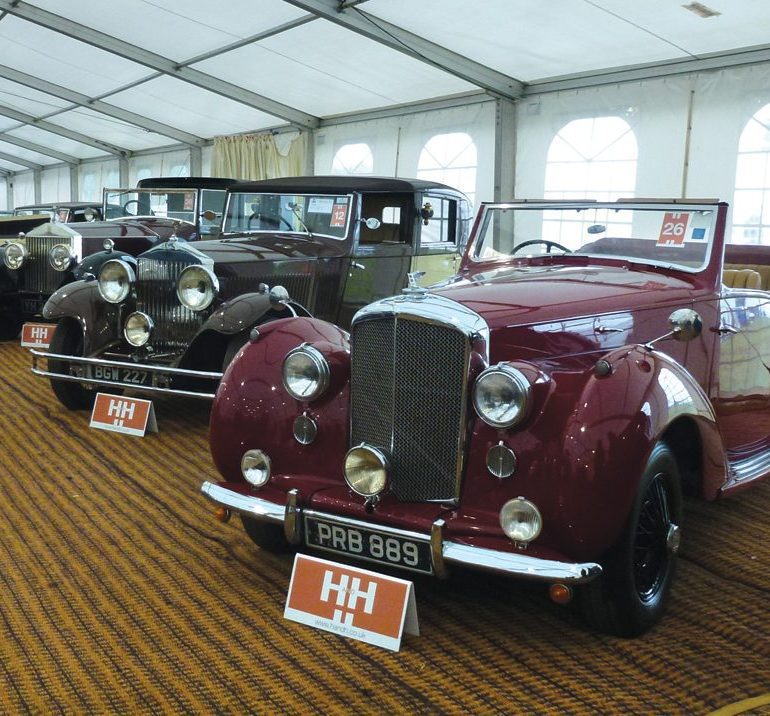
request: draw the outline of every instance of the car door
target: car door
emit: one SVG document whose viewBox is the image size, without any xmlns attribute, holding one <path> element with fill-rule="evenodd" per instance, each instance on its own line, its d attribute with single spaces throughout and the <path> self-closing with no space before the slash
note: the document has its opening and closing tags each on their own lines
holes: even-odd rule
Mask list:
<svg viewBox="0 0 770 716">
<path fill-rule="evenodd" d="M 418 248 L 413 258 L 411 271 L 424 273 L 418 282 L 424 287 L 443 281 L 457 273 L 462 252 L 467 239 L 471 216 L 470 208 L 467 201 L 456 197 L 437 194 L 426 194 L 420 211 Z"/>
<path fill-rule="evenodd" d="M 739 451 L 770 437 L 770 294 L 764 291 L 741 288 L 724 288 L 720 303 L 720 323 L 716 330 L 718 334 L 718 362 L 715 406 L 725 445 L 728 449 Z"/>
<path fill-rule="evenodd" d="M 338 316 L 338 324 L 348 326 L 355 312 L 372 301 L 399 293 L 406 284 L 414 253 L 415 223 L 414 197 L 410 194 L 363 194 L 361 202 L 361 221 L 359 221 Z M 367 227 L 365 219 L 377 219 L 380 225 L 375 228 Z"/>
</svg>

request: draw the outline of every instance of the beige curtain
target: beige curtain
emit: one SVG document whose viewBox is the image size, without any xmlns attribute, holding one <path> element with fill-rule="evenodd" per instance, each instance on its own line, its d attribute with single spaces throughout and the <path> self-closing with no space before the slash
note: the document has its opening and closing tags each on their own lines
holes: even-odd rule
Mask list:
<svg viewBox="0 0 770 716">
<path fill-rule="evenodd" d="M 212 175 L 216 177 L 229 177 L 246 180 L 257 180 L 302 175 L 306 166 L 307 144 L 307 133 L 292 133 L 274 134 L 270 133 L 215 137 L 212 156 Z"/>
</svg>

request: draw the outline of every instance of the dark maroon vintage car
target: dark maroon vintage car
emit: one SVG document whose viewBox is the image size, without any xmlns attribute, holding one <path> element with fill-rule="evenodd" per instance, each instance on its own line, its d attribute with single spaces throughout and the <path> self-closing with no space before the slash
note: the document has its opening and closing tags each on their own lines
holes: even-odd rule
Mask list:
<svg viewBox="0 0 770 716">
<path fill-rule="evenodd" d="M 58 214 L 52 221 L 39 214 L 2 221 L 7 227 L 15 223 L 25 233 L 0 245 L 0 341 L 16 338 L 23 323 L 28 320 L 39 320 L 45 302 L 55 290 L 74 281 L 98 273 L 100 266 L 110 258 L 123 259 L 135 264 L 135 256 L 175 235 L 188 241 L 216 234 L 222 217 L 226 189 L 234 180 L 221 178 L 169 177 L 142 179 L 134 189 L 105 190 L 103 204 L 99 212 L 108 219 L 101 221 L 76 220 L 63 224 Z M 108 240 L 111 248 L 104 247 Z"/>
<path fill-rule="evenodd" d="M 428 283 L 454 276 L 470 230 L 472 216 L 468 198 L 446 185 L 426 181 L 375 177 L 315 176 L 237 183 L 229 189 L 222 229 L 217 238 L 189 244 L 180 241 L 161 244 L 140 255 L 134 267 L 117 257 L 103 264 L 96 281 L 80 281 L 53 295 L 45 306 L 44 317 L 58 322 L 45 370 L 33 369 L 51 380 L 52 388 L 63 404 L 71 408 L 91 407 L 97 386 L 212 398 L 224 367 L 251 335 L 266 323 L 286 315 L 312 315 L 346 326 L 356 311 L 373 300 L 393 294 L 406 285 L 409 272 L 419 272 Z"/>
<path fill-rule="evenodd" d="M 682 495 L 711 500 L 747 486 L 770 473 L 770 295 L 763 284 L 770 272 L 770 255 L 760 248 L 726 247 L 735 264 L 723 272 L 726 204 L 713 201 L 632 200 L 621 202 L 523 202 L 483 205 L 458 276 L 444 288 L 412 289 L 362 308 L 353 319 L 350 332 L 305 316 L 276 321 L 253 336 L 226 370 L 213 406 L 210 431 L 212 455 L 224 481 L 201 486 L 223 520 L 238 512 L 251 539 L 269 550 L 292 544 L 440 577 L 455 564 L 545 582 L 555 602 L 575 600 L 594 629 L 624 636 L 640 635 L 660 619 L 667 601 L 682 537 Z"/>
</svg>

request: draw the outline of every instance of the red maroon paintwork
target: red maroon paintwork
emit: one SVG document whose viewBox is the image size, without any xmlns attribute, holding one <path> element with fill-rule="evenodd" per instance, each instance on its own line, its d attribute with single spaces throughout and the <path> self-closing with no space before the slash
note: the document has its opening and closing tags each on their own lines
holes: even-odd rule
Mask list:
<svg viewBox="0 0 770 716">
<path fill-rule="evenodd" d="M 543 515 L 544 532 L 526 549 L 530 556 L 571 561 L 596 559 L 615 541 L 626 520 L 644 466 L 655 442 L 666 432 L 678 455 L 693 455 L 685 489 L 709 500 L 768 475 L 752 473 L 744 479 L 730 468 L 744 459 L 770 450 L 770 385 L 739 385 L 740 367 L 748 360 L 732 334 L 717 331 L 726 321 L 745 333 L 751 346 L 770 345 L 770 294 L 763 291 L 727 291 L 721 284 L 726 204 L 720 204 L 710 265 L 696 274 L 612 259 L 560 256 L 474 262 L 474 238 L 469 244 L 459 275 L 452 285 L 432 292 L 470 307 L 488 322 L 490 364 L 508 360 L 536 378 L 532 411 L 522 425 L 502 431 L 488 426 L 469 408 L 464 469 L 459 504 L 401 503 L 387 493 L 369 514 L 362 499 L 347 488 L 341 467 L 349 444 L 349 334 L 324 322 L 306 318 L 278 320 L 265 327 L 257 341 L 247 344 L 225 373 L 211 415 L 210 448 L 226 488 L 284 505 L 288 489 L 297 488 L 302 506 L 427 534 L 438 516 L 446 519 L 445 539 L 506 551 L 516 550 L 499 528 L 499 510 L 506 501 L 523 494 L 537 505 Z M 305 341 L 325 353 L 331 365 L 332 386 L 318 401 L 305 406 L 292 399 L 281 386 L 281 366 L 286 353 Z M 693 307 L 703 319 L 702 335 L 689 342 L 665 340 L 650 350 L 643 345 L 667 333 L 669 314 L 682 307 Z M 255 490 L 241 477 L 240 458 L 249 448 L 261 448 L 271 457 L 273 477 L 267 487 Z M 519 463 L 513 480 L 493 479 L 484 464 L 487 450 L 502 439 L 515 453 Z M 310 446 L 301 446 L 292 438 L 292 421 L 305 410 L 318 422 L 318 437 Z M 594 369 L 598 358 L 609 360 L 615 368 L 610 376 L 599 377 Z M 516 269 L 523 264 L 554 267 L 534 278 Z M 610 325 L 616 332 L 596 330 L 602 325 Z"/>
</svg>

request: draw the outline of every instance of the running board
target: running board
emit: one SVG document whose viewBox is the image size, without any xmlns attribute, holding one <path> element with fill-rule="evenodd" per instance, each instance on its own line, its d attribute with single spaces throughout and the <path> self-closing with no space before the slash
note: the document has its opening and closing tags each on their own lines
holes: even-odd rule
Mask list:
<svg viewBox="0 0 770 716">
<path fill-rule="evenodd" d="M 727 481 L 720 491 L 724 493 L 743 486 L 770 474 L 770 449 L 756 454 L 746 458 L 738 459 L 729 462 L 729 476 Z"/>
</svg>

